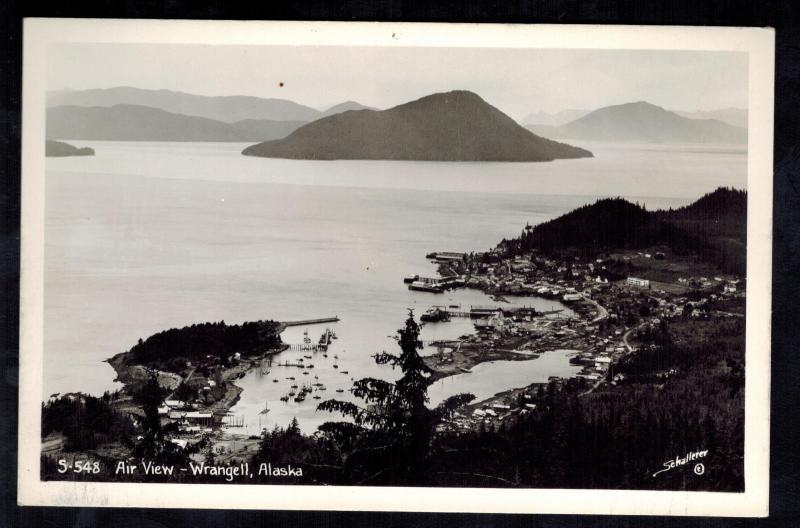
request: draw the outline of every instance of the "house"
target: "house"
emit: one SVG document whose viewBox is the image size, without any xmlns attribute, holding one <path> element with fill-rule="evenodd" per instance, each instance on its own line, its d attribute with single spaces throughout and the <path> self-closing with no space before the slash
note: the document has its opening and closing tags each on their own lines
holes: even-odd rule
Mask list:
<svg viewBox="0 0 800 528">
<path fill-rule="evenodd" d="M 184 418 L 187 422 L 198 425 L 213 425 L 213 416 L 211 412 L 206 412 L 192 411 L 184 414 Z"/>
<path fill-rule="evenodd" d="M 626 285 L 645 288 L 650 288 L 650 281 L 646 279 L 637 278 L 633 277 L 628 277 L 626 281 Z"/>
<path fill-rule="evenodd" d="M 723 292 L 728 294 L 732 294 L 737 292 L 737 287 L 736 285 L 732 283 L 727 283 L 723 288 Z"/>
</svg>

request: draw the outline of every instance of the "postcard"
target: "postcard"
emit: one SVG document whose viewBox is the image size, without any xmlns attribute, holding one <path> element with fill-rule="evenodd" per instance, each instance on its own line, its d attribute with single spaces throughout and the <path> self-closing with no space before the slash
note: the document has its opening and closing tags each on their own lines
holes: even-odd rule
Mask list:
<svg viewBox="0 0 800 528">
<path fill-rule="evenodd" d="M 774 32 L 765 28 L 730 28 L 54 19 L 26 19 L 24 27 L 19 483 L 20 505 L 730 516 L 763 516 L 768 514 L 773 74 Z"/>
</svg>

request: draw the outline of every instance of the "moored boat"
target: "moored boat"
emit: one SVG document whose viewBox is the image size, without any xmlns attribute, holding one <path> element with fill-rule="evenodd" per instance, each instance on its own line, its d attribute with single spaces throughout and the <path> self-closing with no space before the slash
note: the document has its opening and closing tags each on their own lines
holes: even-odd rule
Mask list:
<svg viewBox="0 0 800 528">
<path fill-rule="evenodd" d="M 414 291 L 420 291 L 432 293 L 444 293 L 444 288 L 436 282 L 432 282 L 419 280 L 415 280 L 409 284 L 408 289 Z"/>
</svg>

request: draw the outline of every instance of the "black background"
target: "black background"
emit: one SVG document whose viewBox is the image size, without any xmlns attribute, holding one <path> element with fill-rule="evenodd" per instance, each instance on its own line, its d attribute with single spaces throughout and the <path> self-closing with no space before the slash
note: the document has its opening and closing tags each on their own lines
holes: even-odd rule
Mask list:
<svg viewBox="0 0 800 528">
<path fill-rule="evenodd" d="M 611 1 L 593 0 L 503 1 L 442 1 L 419 4 L 398 0 L 341 2 L 309 1 L 257 2 L 163 0 L 91 1 L 64 0 L 52 5 L 38 1 L 0 0 L 0 94 L 2 133 L 0 137 L 0 164 L 3 183 L 0 193 L 0 275 L 3 303 L 0 307 L 0 491 L 0 526 L 149 528 L 186 526 L 271 527 L 387 527 L 425 526 L 448 527 L 593 527 L 646 526 L 651 527 L 800 526 L 800 500 L 798 470 L 800 435 L 797 422 L 800 405 L 800 347 L 800 291 L 796 282 L 800 272 L 800 148 L 798 141 L 800 121 L 800 1 L 721 0 Z M 770 518 L 760 519 L 520 515 L 218 511 L 187 510 L 60 508 L 20 508 L 16 506 L 16 472 L 18 359 L 21 47 L 22 17 L 77 17 L 378 21 L 556 23 L 739 26 L 770 26 L 776 28 L 775 136 L 774 151 L 772 392 Z"/>
</svg>

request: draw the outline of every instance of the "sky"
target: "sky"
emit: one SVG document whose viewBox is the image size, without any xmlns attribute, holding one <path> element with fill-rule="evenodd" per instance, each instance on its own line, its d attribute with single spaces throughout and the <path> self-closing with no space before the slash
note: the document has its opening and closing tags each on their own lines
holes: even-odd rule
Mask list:
<svg viewBox="0 0 800 528">
<path fill-rule="evenodd" d="M 746 53 L 710 51 L 560 49 L 502 49 L 470 48 L 226 46 L 155 44 L 54 44 L 48 51 L 47 90 L 102 88 L 129 86 L 148 89 L 166 89 L 205 95 L 249 95 L 268 98 L 281 98 L 322 109 L 350 99 L 377 108 L 390 107 L 433 93 L 458 89 L 471 90 L 517 120 L 537 110 L 552 113 L 566 109 L 592 109 L 625 102 L 646 101 L 671 110 L 694 111 L 732 107 L 747 108 L 748 89 L 748 59 Z"/>
</svg>

